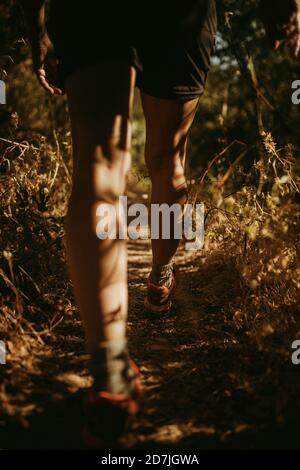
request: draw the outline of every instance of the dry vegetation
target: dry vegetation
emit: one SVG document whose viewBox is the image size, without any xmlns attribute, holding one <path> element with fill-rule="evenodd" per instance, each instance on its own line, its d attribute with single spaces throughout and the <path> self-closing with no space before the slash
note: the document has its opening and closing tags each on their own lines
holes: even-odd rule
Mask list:
<svg viewBox="0 0 300 470">
<path fill-rule="evenodd" d="M 214 158 L 200 178 L 190 181 L 190 201 L 206 202 L 205 247 L 200 253 L 180 251 L 177 259 L 181 270 L 181 286 L 177 295 L 177 302 L 171 315 L 161 320 L 148 319 L 142 309 L 143 283 L 148 271 L 150 260 L 149 242 L 129 243 L 129 273 L 131 297 L 129 322 L 132 350 L 143 372 L 147 399 L 144 410 L 131 437 L 135 446 L 154 446 L 163 445 L 218 447 L 284 446 L 295 445 L 291 440 L 297 415 L 300 384 L 296 366 L 291 365 L 291 342 L 300 335 L 299 302 L 300 271 L 299 260 L 299 173 L 292 145 L 278 150 L 270 134 L 263 134 L 255 149 L 259 157 L 248 174 L 237 161 L 222 174 L 217 170 L 226 156 L 226 149 Z M 85 361 L 82 331 L 64 261 L 63 221 L 70 189 L 70 148 L 67 142 L 60 148 L 61 137 L 15 142 L 11 133 L 11 139 L 1 140 L 1 338 L 5 339 L 8 348 L 7 365 L 1 368 L 1 440 L 5 447 L 73 447 L 80 446 L 76 432 L 81 422 L 81 393 L 90 383 Z M 59 423 L 67 432 L 50 434 Z M 233 143 L 240 146 L 243 154 L 248 151 L 245 144 Z M 72 426 L 69 430 L 70 415 Z"/>
<path fill-rule="evenodd" d="M 145 406 L 128 440 L 136 447 L 234 448 L 299 447 L 297 438 L 299 418 L 300 368 L 291 364 L 292 342 L 300 337 L 300 200 L 298 110 L 291 106 L 289 83 L 300 74 L 284 56 L 269 57 L 258 41 L 261 31 L 253 26 L 245 41 L 257 59 L 259 81 L 253 63 L 245 61 L 241 47 L 247 25 L 253 25 L 254 0 L 243 2 L 223 1 L 224 9 L 231 8 L 237 24 L 235 42 L 228 41 L 220 52 L 227 66 L 214 68 L 197 117 L 190 145 L 190 202 L 205 202 L 205 248 L 197 253 L 180 250 L 177 259 L 181 274 L 176 301 L 171 314 L 161 319 L 149 318 L 143 310 L 144 281 L 150 268 L 150 245 L 148 241 L 129 242 L 129 334 L 132 354 L 141 368 L 145 389 Z M 37 86 L 30 69 L 27 48 L 19 42 L 23 32 L 17 21 L 17 7 L 11 16 L 11 0 L 5 0 L 0 6 L 3 35 L 8 45 L 0 54 L 0 66 L 8 70 L 8 107 L 0 110 L 0 336 L 7 344 L 7 364 L 0 367 L 0 448 L 78 448 L 82 413 L 81 401 L 84 390 L 90 383 L 83 343 L 83 333 L 65 264 L 63 219 L 66 212 L 72 171 L 69 128 L 66 119 L 65 101 L 48 99 Z M 144 133 L 141 111 L 138 107 L 134 121 L 133 166 L 128 194 L 136 200 L 149 189 L 149 181 L 142 166 Z M 244 16 L 239 13 L 241 3 L 246 5 Z M 235 49 L 236 63 L 230 53 L 229 48 Z"/>
</svg>

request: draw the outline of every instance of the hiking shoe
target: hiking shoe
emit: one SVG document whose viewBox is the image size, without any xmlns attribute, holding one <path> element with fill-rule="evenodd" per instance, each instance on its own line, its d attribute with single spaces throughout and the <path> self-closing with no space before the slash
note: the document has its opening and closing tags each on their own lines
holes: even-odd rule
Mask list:
<svg viewBox="0 0 300 470">
<path fill-rule="evenodd" d="M 149 278 L 147 282 L 147 293 L 144 299 L 144 305 L 148 311 L 158 313 L 165 313 L 170 311 L 172 304 L 171 296 L 173 294 L 177 284 L 176 279 L 176 269 L 173 265 L 171 284 L 169 288 L 165 285 L 154 284 Z"/>
<path fill-rule="evenodd" d="M 97 391 L 90 389 L 87 393 L 84 403 L 84 407 L 86 422 L 83 432 L 83 440 L 87 448 L 97 449 L 109 446 L 112 447 L 117 446 L 121 437 L 125 434 L 131 421 L 139 410 L 139 399 L 141 395 L 141 386 L 140 373 L 138 368 L 131 359 L 129 365 L 132 372 L 133 389 L 131 395 L 115 394 L 105 391 Z"/>
</svg>

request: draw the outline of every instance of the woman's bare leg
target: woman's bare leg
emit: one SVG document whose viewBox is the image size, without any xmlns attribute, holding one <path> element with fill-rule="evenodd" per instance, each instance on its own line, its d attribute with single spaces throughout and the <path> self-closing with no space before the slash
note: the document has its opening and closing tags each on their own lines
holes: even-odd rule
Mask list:
<svg viewBox="0 0 300 470">
<path fill-rule="evenodd" d="M 117 208 L 119 197 L 124 194 L 126 183 L 126 175 L 130 165 L 130 116 L 134 91 L 135 75 L 134 69 L 124 64 L 108 63 L 88 67 L 74 73 L 67 80 L 67 90 L 72 130 L 74 167 L 73 180 L 73 187 L 66 224 L 67 254 L 69 267 L 74 287 L 75 297 L 80 310 L 85 330 L 88 351 L 93 355 L 102 344 L 121 346 L 126 343 L 127 293 L 127 265 L 125 240 L 100 240 L 96 234 L 97 219 L 96 211 L 100 204 L 110 203 Z"/>
<path fill-rule="evenodd" d="M 145 158 L 152 184 L 152 192 L 151 203 L 161 204 L 166 203 L 170 205 L 177 203 L 181 205 L 185 204 L 187 199 L 187 187 L 185 177 L 185 164 L 187 141 L 188 134 L 196 112 L 199 98 L 187 101 L 159 99 L 142 93 L 142 101 L 146 122 L 146 135 Z M 179 239 L 172 238 L 172 234 L 170 240 L 160 239 L 152 240 L 153 262 L 154 267 L 167 265 L 171 262 L 179 243 Z"/>
</svg>

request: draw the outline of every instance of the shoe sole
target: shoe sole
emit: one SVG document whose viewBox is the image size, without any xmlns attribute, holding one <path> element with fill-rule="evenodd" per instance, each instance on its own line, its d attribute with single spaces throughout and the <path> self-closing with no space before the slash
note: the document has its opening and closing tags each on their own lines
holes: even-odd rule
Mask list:
<svg viewBox="0 0 300 470">
<path fill-rule="evenodd" d="M 140 373 L 138 368 L 134 362 L 130 358 L 130 364 L 131 368 L 136 374 L 135 383 L 135 387 L 134 396 L 136 401 L 135 403 L 136 409 L 130 414 L 126 418 L 124 430 L 121 435 L 113 439 L 106 440 L 98 436 L 90 431 L 88 426 L 84 425 L 81 431 L 81 439 L 84 445 L 88 449 L 95 449 L 93 450 L 102 449 L 122 449 L 128 447 L 124 441 L 124 437 L 135 419 L 140 411 L 140 407 L 143 395 L 142 385 L 140 377 Z"/>
<path fill-rule="evenodd" d="M 81 440 L 85 448 L 90 449 L 98 450 L 105 449 L 124 449 L 128 447 L 128 443 L 126 446 L 126 436 L 138 414 L 140 410 L 139 406 L 137 411 L 134 415 L 128 416 L 126 422 L 125 426 L 121 435 L 113 439 L 104 439 L 98 436 L 90 431 L 88 426 L 84 425 L 81 431 Z"/>
<path fill-rule="evenodd" d="M 160 306 L 153 304 L 150 303 L 147 297 L 145 297 L 144 300 L 144 305 L 147 310 L 148 311 L 152 313 L 168 313 L 170 310 L 172 306 L 172 301 L 170 298 L 167 302 L 167 303 L 161 306 Z"/>
</svg>

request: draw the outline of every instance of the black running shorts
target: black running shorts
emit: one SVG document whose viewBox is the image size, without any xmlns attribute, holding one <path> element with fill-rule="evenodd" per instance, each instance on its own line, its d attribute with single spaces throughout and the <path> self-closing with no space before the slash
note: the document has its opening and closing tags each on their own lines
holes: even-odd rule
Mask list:
<svg viewBox="0 0 300 470">
<path fill-rule="evenodd" d="M 156 97 L 168 99 L 192 99 L 199 96 L 203 93 L 214 47 L 217 24 L 215 0 L 184 0 L 179 3 L 168 0 L 111 0 L 107 1 L 99 0 L 51 0 L 48 26 L 49 36 L 54 44 L 59 63 L 59 75 L 62 86 L 68 75 L 85 66 L 110 61 L 121 61 L 135 67 L 137 72 L 137 85 L 143 92 Z"/>
</svg>

